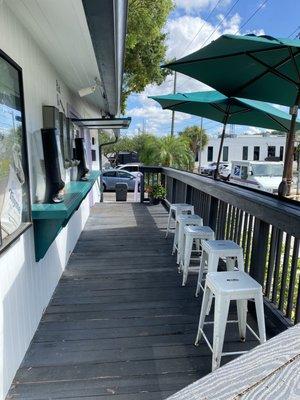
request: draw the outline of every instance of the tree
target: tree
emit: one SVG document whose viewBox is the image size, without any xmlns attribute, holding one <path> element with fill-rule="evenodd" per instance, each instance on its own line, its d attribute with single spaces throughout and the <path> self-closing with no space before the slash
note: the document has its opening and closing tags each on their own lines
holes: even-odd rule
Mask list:
<svg viewBox="0 0 300 400">
<path fill-rule="evenodd" d="M 165 44 L 166 34 L 162 31 L 168 16 L 174 5 L 172 0 L 129 0 L 128 15 L 128 21 L 126 41 L 123 90 L 122 97 L 122 112 L 124 112 L 126 107 L 126 100 L 129 95 L 134 92 L 138 93 L 143 91 L 147 85 L 152 83 L 161 84 L 170 72 L 160 68 L 160 65 L 166 61 L 166 46 Z"/>
<path fill-rule="evenodd" d="M 189 143 L 190 148 L 193 154 L 196 155 L 199 151 L 204 149 L 204 148 L 208 143 L 208 137 L 204 129 L 202 129 L 198 126 L 194 125 L 186 128 L 181 132 L 179 132 L 179 136 L 180 136 L 187 139 Z"/>
<path fill-rule="evenodd" d="M 118 140 L 117 142 L 102 147 L 102 151 L 104 156 L 108 159 L 111 159 L 110 155 L 111 157 L 112 155 L 112 164 L 116 164 L 116 162 L 118 158 L 119 153 L 124 151 L 127 152 L 135 151 L 135 147 L 133 139 L 129 137 L 123 136 L 121 136 Z M 111 137 L 106 133 L 106 132 L 102 131 L 99 134 L 99 140 L 100 144 L 106 143 L 112 141 Z"/>
<path fill-rule="evenodd" d="M 190 149 L 190 143 L 186 138 L 182 137 L 176 137 L 168 135 L 160 139 L 159 148 L 159 156 L 160 164 L 164 166 L 190 170 L 193 168 L 194 160 L 193 154 Z"/>
</svg>

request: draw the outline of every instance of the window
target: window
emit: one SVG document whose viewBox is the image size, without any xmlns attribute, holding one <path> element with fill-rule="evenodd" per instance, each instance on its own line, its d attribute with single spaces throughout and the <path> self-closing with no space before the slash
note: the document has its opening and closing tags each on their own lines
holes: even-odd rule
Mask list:
<svg viewBox="0 0 300 400">
<path fill-rule="evenodd" d="M 1 225 L 0 236 L 0 251 L 4 248 L 22 233 L 30 224 L 30 204 L 27 153 L 22 80 L 22 70 L 0 50 L 0 221 Z"/>
<path fill-rule="evenodd" d="M 223 149 L 223 161 L 228 161 L 228 156 L 229 150 L 228 146 L 224 146 Z"/>
<path fill-rule="evenodd" d="M 267 155 L 268 153 L 267 157 L 275 157 L 276 151 L 276 147 L 274 146 L 268 146 L 268 151 Z"/>
<path fill-rule="evenodd" d="M 91 149 L 93 150 L 91 150 L 92 161 L 96 161 L 96 150 Z"/>
<path fill-rule="evenodd" d="M 92 137 L 92 145 L 95 145 L 95 139 L 96 138 Z"/>
<path fill-rule="evenodd" d="M 208 146 L 207 153 L 207 161 L 212 161 L 213 159 L 213 148 L 212 146 Z"/>
<path fill-rule="evenodd" d="M 125 178 L 129 179 L 132 178 L 132 175 L 125 171 L 118 171 L 117 174 L 118 177 L 121 178 Z"/>
<path fill-rule="evenodd" d="M 103 175 L 105 177 L 115 177 L 116 176 L 116 172 L 114 171 L 106 171 L 108 172 L 104 172 Z"/>
<path fill-rule="evenodd" d="M 258 161 L 260 157 L 260 147 L 258 146 L 254 146 L 253 160 L 254 160 Z"/>
<path fill-rule="evenodd" d="M 241 169 L 241 179 L 247 179 L 248 177 L 248 167 L 246 166 L 242 166 Z"/>
<path fill-rule="evenodd" d="M 279 156 L 281 162 L 283 160 L 284 150 L 284 146 L 280 146 L 280 155 Z"/>
<path fill-rule="evenodd" d="M 242 155 L 242 160 L 248 160 L 248 146 L 243 146 Z"/>
</svg>

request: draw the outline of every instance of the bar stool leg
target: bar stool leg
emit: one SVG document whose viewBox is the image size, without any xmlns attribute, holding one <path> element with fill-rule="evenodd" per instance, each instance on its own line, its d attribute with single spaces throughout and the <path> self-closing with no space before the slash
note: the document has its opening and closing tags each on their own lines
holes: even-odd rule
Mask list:
<svg viewBox="0 0 300 400">
<path fill-rule="evenodd" d="M 170 228 L 172 216 L 172 211 L 170 207 L 168 218 L 167 229 L 165 237 L 167 239 Z"/>
<path fill-rule="evenodd" d="M 263 297 L 262 292 L 255 297 L 255 306 L 256 310 L 258 327 L 260 340 L 260 343 L 264 343 L 266 340 L 266 334 L 265 325 L 264 312 Z"/>
<path fill-rule="evenodd" d="M 197 285 L 195 296 L 198 297 L 199 295 L 200 290 L 202 282 L 204 271 L 205 265 L 205 261 L 208 261 L 207 253 L 203 251 L 202 254 L 200 262 L 200 266 L 198 274 Z"/>
<path fill-rule="evenodd" d="M 244 271 L 245 267 L 244 266 L 244 258 L 242 250 L 241 253 L 238 257 L 237 255 L 237 263 L 239 271 Z"/>
<path fill-rule="evenodd" d="M 212 372 L 220 366 L 221 357 L 223 346 L 225 333 L 230 301 L 226 298 L 217 295 L 215 301 L 214 329 L 213 340 L 213 345 L 212 368 Z"/>
<path fill-rule="evenodd" d="M 219 256 L 212 254 L 209 259 L 208 264 L 208 273 L 211 272 L 217 272 L 218 268 L 219 260 Z M 211 292 L 207 309 L 206 315 L 209 315 L 212 303 L 213 295 Z"/>
<path fill-rule="evenodd" d="M 237 308 L 238 322 L 240 338 L 242 342 L 245 342 L 246 336 L 247 313 L 247 300 L 237 300 Z"/>
<path fill-rule="evenodd" d="M 188 275 L 188 271 L 190 263 L 191 254 L 193 245 L 193 238 L 185 235 L 184 257 L 183 268 L 183 275 L 182 286 L 185 286 L 186 284 L 187 279 Z"/>
<path fill-rule="evenodd" d="M 177 243 L 178 245 L 178 225 L 179 225 L 177 221 L 175 219 L 175 230 L 173 243 L 172 254 L 173 255 L 175 254 Z"/>
<path fill-rule="evenodd" d="M 202 332 L 205 320 L 206 315 L 205 311 L 207 308 L 208 303 L 210 294 L 211 293 L 210 289 L 206 286 L 205 287 L 204 292 L 201 309 L 199 320 L 197 335 L 195 341 L 195 346 L 198 346 L 200 340 L 202 336 Z"/>
<path fill-rule="evenodd" d="M 177 250 L 177 263 L 179 266 L 179 273 L 180 271 L 180 262 L 182 258 L 183 243 L 184 237 L 184 226 L 181 226 L 184 224 L 180 224 L 179 226 L 178 233 Z"/>
</svg>

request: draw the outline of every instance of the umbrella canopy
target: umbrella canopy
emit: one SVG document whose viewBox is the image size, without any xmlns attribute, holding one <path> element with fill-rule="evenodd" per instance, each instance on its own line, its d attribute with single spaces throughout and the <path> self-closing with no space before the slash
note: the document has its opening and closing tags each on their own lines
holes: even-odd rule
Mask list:
<svg viewBox="0 0 300 400">
<path fill-rule="evenodd" d="M 278 39 L 267 36 L 244 35 L 246 36 L 224 35 L 205 47 L 183 58 L 163 66 L 179 72 L 201 81 L 228 96 L 235 96 L 260 100 L 287 106 L 292 106 L 296 104 L 300 85 L 300 40 Z"/>
<path fill-rule="evenodd" d="M 223 123 L 223 128 L 218 156 L 215 178 L 217 175 L 226 129 L 226 123 L 233 124 L 262 127 L 264 128 L 278 130 L 287 132 L 289 130 L 291 118 L 288 114 L 264 102 L 246 99 L 232 97 L 228 97 L 216 91 L 204 91 L 206 92 L 181 93 L 158 96 L 149 96 L 158 102 L 163 108 L 195 115 L 210 119 Z M 296 120 L 297 129 L 300 129 L 300 121 Z"/>
<path fill-rule="evenodd" d="M 293 171 L 293 157 L 297 114 L 300 103 L 300 40 L 284 39 L 278 39 L 268 36 L 247 35 L 243 36 L 233 35 L 223 35 L 211 44 L 183 58 L 163 66 L 185 74 L 201 81 L 218 90 L 228 96 L 235 96 L 266 101 L 292 107 L 291 111 L 292 117 L 286 147 L 284 168 L 282 184 L 279 188 L 279 195 L 290 194 Z"/>
<path fill-rule="evenodd" d="M 158 96 L 149 96 L 158 102 L 163 108 L 195 115 L 210 119 L 222 123 L 234 124 L 260 127 L 268 129 L 272 129 L 287 132 L 289 131 L 291 118 L 290 115 L 264 102 L 246 99 L 232 97 L 228 97 L 216 91 L 203 91 L 205 92 L 182 93 Z M 297 119 L 297 128 L 300 129 L 300 121 Z"/>
</svg>

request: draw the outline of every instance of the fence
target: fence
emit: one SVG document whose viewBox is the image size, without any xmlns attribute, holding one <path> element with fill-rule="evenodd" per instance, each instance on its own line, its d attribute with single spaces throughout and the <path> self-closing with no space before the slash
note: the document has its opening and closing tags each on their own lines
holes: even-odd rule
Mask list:
<svg viewBox="0 0 300 400">
<path fill-rule="evenodd" d="M 212 179 L 195 174 L 170 168 L 150 167 L 143 167 L 144 182 L 160 182 L 167 188 L 166 204 L 186 202 L 194 205 L 196 213 L 202 216 L 205 225 L 211 226 L 216 233 L 216 239 L 232 239 L 244 248 L 246 271 L 263 286 L 265 298 L 265 311 L 275 330 L 281 331 L 294 323 L 300 322 L 300 274 L 299 251 L 300 227 L 300 206 L 295 202 L 287 200 L 282 200 L 266 193 L 252 190 Z M 142 184 L 142 196 L 141 201 L 145 201 L 144 193 Z"/>
</svg>

